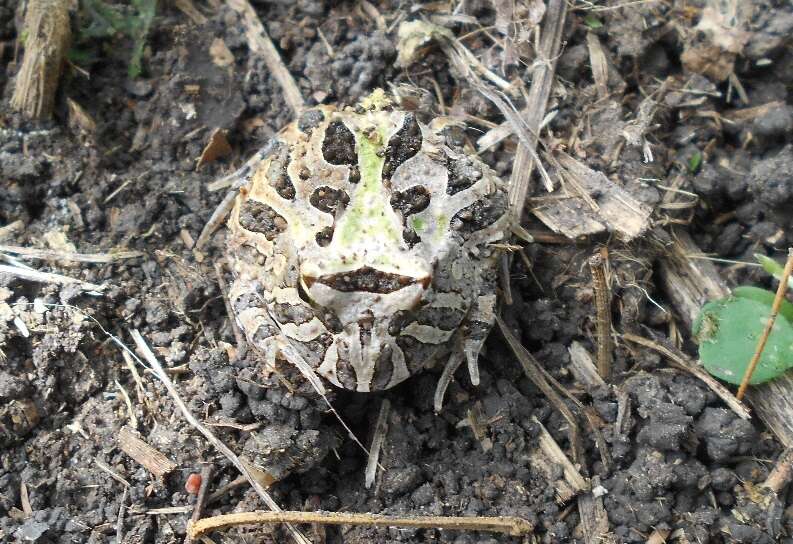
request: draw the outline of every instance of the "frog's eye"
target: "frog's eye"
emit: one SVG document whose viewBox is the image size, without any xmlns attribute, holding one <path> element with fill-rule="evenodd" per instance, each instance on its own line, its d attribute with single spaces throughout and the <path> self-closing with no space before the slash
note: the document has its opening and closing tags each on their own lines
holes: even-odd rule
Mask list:
<svg viewBox="0 0 793 544">
<path fill-rule="evenodd" d="M 333 214 L 344 209 L 349 202 L 349 195 L 343 190 L 326 186 L 322 186 L 314 190 L 309 199 L 311 205 L 323 212 Z"/>
<path fill-rule="evenodd" d="M 355 138 L 352 132 L 340 121 L 334 121 L 328 125 L 322 146 L 322 152 L 323 156 L 328 163 L 336 165 L 356 165 L 358 160 L 355 145 Z"/>
<path fill-rule="evenodd" d="M 385 155 L 385 161 L 382 172 L 383 179 L 391 179 L 397 167 L 410 158 L 416 155 L 421 148 L 422 144 L 422 139 L 421 130 L 417 120 L 413 113 L 407 113 L 404 118 L 402 127 L 391 137 L 386 148 Z"/>
<path fill-rule="evenodd" d="M 279 214 L 270 206 L 258 201 L 249 199 L 244 202 L 240 210 L 239 222 L 242 227 L 250 231 L 264 234 L 267 240 L 272 241 L 281 233 L 285 231 L 287 227 L 287 222 L 285 218 Z"/>
</svg>

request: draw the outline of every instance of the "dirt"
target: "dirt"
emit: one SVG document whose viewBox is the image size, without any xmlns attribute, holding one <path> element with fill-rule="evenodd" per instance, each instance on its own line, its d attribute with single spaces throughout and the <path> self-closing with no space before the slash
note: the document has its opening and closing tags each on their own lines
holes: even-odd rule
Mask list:
<svg viewBox="0 0 793 544">
<path fill-rule="evenodd" d="M 236 168 L 293 118 L 282 92 L 261 58 L 250 53 L 239 17 L 232 9 L 196 2 L 209 20 L 199 27 L 170 3 L 161 3 L 144 52 L 143 77 L 129 80 L 126 66 L 131 43 L 126 37 L 96 40 L 100 60 L 65 71 L 53 120 L 35 123 L 8 109 L 18 57 L 17 0 L 0 3 L 0 86 L 0 228 L 19 219 L 25 227 L 0 243 L 99 254 L 126 247 L 144 256 L 105 264 L 18 259 L 37 269 L 109 286 L 100 296 L 74 286 L 38 283 L 0 275 L 0 542 L 101 543 L 181 543 L 195 498 L 183 486 L 206 463 L 214 467 L 210 492 L 238 478 L 233 466 L 182 418 L 165 389 L 151 374 L 138 367 L 139 386 L 113 338 L 132 346 L 130 330 L 139 329 L 171 374 L 184 401 L 229 447 L 277 480 L 269 491 L 283 510 L 365 512 L 400 515 L 520 516 L 536 526 L 527 540 L 481 532 L 304 526 L 312 542 L 589 542 L 575 500 L 561 501 L 552 482 L 564 476 L 559 465 L 550 474 L 536 463 L 541 424 L 570 456 L 569 423 L 529 379 L 498 332 L 490 334 L 477 388 L 461 370 L 447 392 L 443 412 L 433 413 L 433 394 L 442 368 L 432 368 L 383 394 L 358 394 L 329 388 L 328 399 L 352 431 L 368 446 L 384 399 L 391 405 L 377 479 L 369 490 L 363 485 L 366 456 L 297 371 L 280 365 L 278 373 L 265 373 L 263 360 L 236 341 L 214 265 L 224 257 L 223 228 L 200 253 L 189 248 L 224 195 L 207 184 Z M 504 318 L 547 372 L 589 409 L 578 470 L 598 488 L 612 542 L 645 542 L 655 530 L 679 542 L 793 542 L 793 498 L 788 491 L 760 502 L 757 492 L 783 447 L 759 421 L 742 421 L 697 378 L 670 367 L 658 354 L 618 341 L 611 387 L 587 388 L 573 379 L 568 348 L 574 340 L 596 353 L 594 297 L 586 259 L 602 244 L 610 247 L 615 330 L 680 341 L 692 356 L 696 349 L 655 282 L 654 268 L 672 224 L 684 224 L 706 254 L 751 263 L 755 252 L 779 259 L 793 242 L 793 48 L 793 11 L 789 3 L 755 0 L 743 4 L 756 9 L 733 65 L 748 102 L 710 66 L 707 76 L 690 72 L 680 55 L 703 44 L 690 38 L 705 2 L 638 3 L 604 11 L 573 10 L 568 18 L 551 106 L 556 111 L 543 136 L 544 147 L 574 142 L 573 154 L 622 184 L 634 197 L 656 209 L 654 227 L 644 238 L 627 245 L 604 236 L 576 243 L 534 242 L 511 268 L 512 304 L 504 307 Z M 515 59 L 522 54 L 532 63 L 528 34 L 502 34 L 505 2 L 469 1 L 454 17 L 433 2 L 421 9 L 396 2 L 374 2 L 386 26 L 353 2 L 256 2 L 254 6 L 307 103 L 352 103 L 375 88 L 413 88 L 417 110 L 439 112 L 439 98 L 451 113 L 502 123 L 498 109 L 454 74 L 441 51 L 430 46 L 416 66 L 396 67 L 398 21 L 423 16 L 447 23 L 471 51 L 500 76 L 531 82 L 531 71 Z M 672 81 L 647 140 L 655 161 L 647 164 L 639 147 L 621 145 L 624 130 L 644 97 L 668 77 Z M 137 426 L 144 440 L 177 464 L 173 473 L 158 479 L 119 448 L 117 437 L 122 425 Z M 609 59 L 611 96 L 599 97 L 590 71 L 587 32 L 597 35 Z M 248 486 L 234 488 L 206 507 L 204 516 L 264 508 Z M 215 542 L 284 542 L 289 538 L 281 526 L 216 532 Z M 227 129 L 233 155 L 197 168 L 203 149 L 216 129 Z M 480 155 L 499 174 L 508 178 L 517 142 L 512 138 Z M 728 282 L 773 285 L 758 267 L 723 267 Z M 664 209 L 665 187 L 680 177 L 692 205 Z M 70 121 L 67 98 L 79 103 L 97 126 L 92 132 Z M 473 121 L 465 135 L 473 143 L 487 127 Z M 233 60 L 218 58 L 216 40 L 222 41 Z M 541 232 L 539 221 L 527 215 L 527 227 Z M 757 116 L 739 113 L 758 106 Z M 544 196 L 537 182 L 532 197 Z"/>
</svg>

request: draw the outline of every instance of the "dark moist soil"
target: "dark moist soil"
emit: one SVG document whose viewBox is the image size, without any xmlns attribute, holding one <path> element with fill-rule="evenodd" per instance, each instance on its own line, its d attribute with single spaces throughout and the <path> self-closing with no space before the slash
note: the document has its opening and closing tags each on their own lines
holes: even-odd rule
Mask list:
<svg viewBox="0 0 793 544">
<path fill-rule="evenodd" d="M 235 169 L 293 117 L 264 61 L 250 54 L 238 14 L 224 6 L 214 11 L 197 1 L 209 20 L 199 27 L 169 3 L 162 2 L 144 52 L 144 76 L 132 80 L 125 75 L 131 43 L 124 38 L 88 41 L 98 56 L 94 63 L 66 69 L 53 121 L 34 123 L 9 110 L 16 54 L 15 0 L 0 0 L 0 55 L 7 70 L 0 74 L 0 226 L 20 219 L 25 228 L 1 243 L 97 254 L 120 248 L 142 251 L 145 257 L 108 264 L 29 261 L 30 266 L 110 286 L 101 297 L 75 289 L 0 277 L 0 542 L 115 542 L 119 530 L 125 543 L 182 542 L 194 497 L 184 490 L 187 477 L 209 463 L 214 469 L 210 492 L 238 477 L 231 464 L 186 423 L 159 382 L 140 368 L 140 390 L 110 333 L 131 346 L 130 329 L 139 329 L 176 381 L 185 402 L 231 448 L 279 480 L 270 491 L 283 510 L 369 512 L 397 515 L 519 516 L 535 524 L 536 534 L 528 539 L 448 531 L 302 527 L 313 542 L 588 542 L 575 501 L 560 502 L 552 482 L 562 477 L 561 467 L 545 472 L 535 463 L 540 421 L 569 455 L 567 422 L 524 374 L 499 333 L 491 334 L 481 366 L 481 386 L 472 387 L 463 368 L 449 388 L 441 415 L 433 413 L 433 396 L 440 369 L 429 369 L 387 393 L 366 395 L 332 390 L 329 400 L 364 443 L 369 445 L 381 403 L 388 398 L 391 408 L 377 478 L 371 489 L 364 488 L 365 456 L 296 371 L 286 368 L 264 378 L 261 359 L 236 343 L 213 264 L 223 259 L 223 229 L 201 253 L 189 249 L 224 194 L 206 189 L 209 182 Z M 611 250 L 615 331 L 667 337 L 674 330 L 692 355 L 695 349 L 655 282 L 654 261 L 669 224 L 686 224 L 703 251 L 725 259 L 752 261 L 754 252 L 779 258 L 793 242 L 793 50 L 787 41 L 793 31 L 790 3 L 754 0 L 750 34 L 734 66 L 749 103 L 726 84 L 686 70 L 680 60 L 685 40 L 701 15 L 704 2 L 651 2 L 598 12 L 569 12 L 551 107 L 558 112 L 543 135 L 545 146 L 562 146 L 577 131 L 572 153 L 625 186 L 636 198 L 656 207 L 654 231 L 628 247 L 606 237 L 574 244 L 532 243 L 512 267 L 512 305 L 504 308 L 505 318 L 545 369 L 585 405 L 608 450 L 597 449 L 592 425 L 582 422 L 583 448 L 580 471 L 593 482 L 608 517 L 609 542 L 644 542 L 656 528 L 680 542 L 792 542 L 793 514 L 789 492 L 763 508 L 753 501 L 755 484 L 763 481 L 782 447 L 757 421 L 741 421 L 697 379 L 671 368 L 654 353 L 618 342 L 613 389 L 587 390 L 570 374 L 568 349 L 575 340 L 595 354 L 593 293 L 586 259 L 604 244 Z M 460 36 L 478 29 L 463 16 L 475 17 L 486 30 L 469 35 L 464 42 L 493 72 L 530 83 L 531 71 L 515 60 L 521 55 L 532 63 L 529 15 L 510 31 L 500 20 L 507 2 L 468 1 L 454 18 L 435 2 L 418 11 L 412 3 L 379 2 L 384 28 L 355 2 L 258 2 L 257 11 L 308 103 L 352 103 L 376 87 L 419 88 L 413 100 L 422 112 L 439 112 L 439 92 L 448 111 L 502 123 L 496 108 L 452 73 L 441 51 L 431 48 L 409 70 L 395 67 L 398 21 L 433 16 Z M 655 162 L 644 163 L 638 146 L 613 153 L 640 101 L 668 77 L 672 88 L 656 117 L 649 139 Z M 119 429 L 136 423 L 143 439 L 175 463 L 176 470 L 159 480 L 118 448 Z M 617 99 L 598 99 L 589 65 L 586 32 L 595 32 L 611 60 Z M 265 508 L 249 487 L 241 485 L 206 507 L 205 515 Z M 215 534 L 215 542 L 287 542 L 284 529 L 262 527 Z M 227 129 L 233 155 L 197 168 L 196 164 L 213 130 Z M 682 210 L 658 207 L 664 187 L 680 176 L 697 203 Z M 481 155 L 498 173 L 508 178 L 517 142 L 510 140 Z M 771 286 L 767 276 L 753 267 L 723 267 L 727 281 Z M 69 121 L 67 99 L 77 102 L 96 123 L 93 133 Z M 765 105 L 764 114 L 727 122 L 730 110 Z M 618 399 L 628 400 L 628 418 L 616 429 Z M 215 52 L 221 40 L 234 58 L 229 64 Z M 466 136 L 474 142 L 484 128 L 473 122 Z M 120 528 L 117 521 L 123 495 L 128 508 Z M 129 483 L 126 496 L 111 471 Z M 544 229 L 535 219 L 526 218 L 529 228 Z"/>
</svg>

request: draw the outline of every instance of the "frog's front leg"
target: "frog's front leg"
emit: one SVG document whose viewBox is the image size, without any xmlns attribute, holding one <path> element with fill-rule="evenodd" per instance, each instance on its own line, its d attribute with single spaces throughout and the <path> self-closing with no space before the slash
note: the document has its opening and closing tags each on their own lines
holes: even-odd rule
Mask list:
<svg viewBox="0 0 793 544">
<path fill-rule="evenodd" d="M 478 386 L 479 382 L 478 358 L 484 343 L 495 321 L 497 296 L 494 292 L 487 292 L 477 296 L 465 319 L 455 334 L 450 340 L 451 346 L 451 352 L 437 385 L 434 400 L 434 408 L 437 413 L 441 411 L 445 392 L 452 379 L 453 375 L 463 361 L 466 360 L 472 384 Z"/>
<path fill-rule="evenodd" d="M 478 358 L 485 341 L 495 322 L 496 316 L 497 294 L 493 293 L 480 294 L 475 300 L 462 326 L 464 333 L 462 341 L 462 348 L 467 364 L 471 381 L 474 386 L 478 386 L 480 382 L 478 363 Z"/>
</svg>

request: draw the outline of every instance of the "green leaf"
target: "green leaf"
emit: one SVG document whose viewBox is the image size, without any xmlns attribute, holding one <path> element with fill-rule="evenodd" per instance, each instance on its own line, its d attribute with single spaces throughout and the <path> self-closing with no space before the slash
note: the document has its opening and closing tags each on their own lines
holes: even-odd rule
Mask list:
<svg viewBox="0 0 793 544">
<path fill-rule="evenodd" d="M 774 293 L 750 286 L 736 288 L 733 296 L 706 304 L 702 309 L 693 326 L 693 333 L 699 344 L 699 356 L 707 371 L 717 377 L 732 384 L 739 384 L 752 357 L 770 314 Z M 793 305 L 786 304 L 775 322 L 760 360 L 750 380 L 751 384 L 763 383 L 777 377 L 793 366 L 793 326 L 789 319 L 793 314 Z"/>
<path fill-rule="evenodd" d="M 752 286 L 740 286 L 733 290 L 734 297 L 748 298 L 764 304 L 768 306 L 768 315 L 770 315 L 772 305 L 776 295 L 775 293 L 767 290 Z M 793 305 L 783 298 L 780 308 L 779 315 L 783 317 L 793 325 Z"/>
<path fill-rule="evenodd" d="M 121 34 L 132 40 L 128 73 L 131 78 L 139 76 L 142 71 L 142 59 L 148 35 L 156 13 L 157 0 L 132 0 L 127 4 L 111 4 L 104 0 L 80 0 L 84 22 L 79 30 L 77 42 L 86 42 L 93 39 L 103 39 L 116 37 Z"/>
<path fill-rule="evenodd" d="M 754 254 L 756 259 L 766 271 L 779 281 L 781 281 L 784 271 L 784 267 L 776 261 L 764 255 L 758 254 Z M 793 289 L 793 277 L 788 277 L 788 284 L 789 288 Z"/>
<path fill-rule="evenodd" d="M 603 23 L 597 18 L 593 14 L 589 13 L 584 18 L 584 25 L 591 29 L 594 30 L 604 27 Z"/>
<path fill-rule="evenodd" d="M 703 157 L 701 152 L 699 150 L 691 156 L 688 162 L 688 166 L 689 174 L 693 175 L 697 173 L 702 163 Z"/>
</svg>

